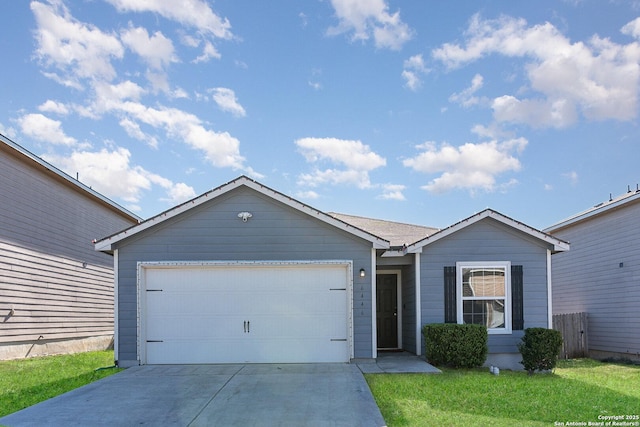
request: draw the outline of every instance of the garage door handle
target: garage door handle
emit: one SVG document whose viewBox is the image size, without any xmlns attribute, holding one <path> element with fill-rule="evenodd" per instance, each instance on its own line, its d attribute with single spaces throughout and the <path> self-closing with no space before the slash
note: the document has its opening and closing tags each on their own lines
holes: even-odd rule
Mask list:
<svg viewBox="0 0 640 427">
<path fill-rule="evenodd" d="M 244 333 L 248 332 L 247 331 L 247 321 L 244 321 Z"/>
<path fill-rule="evenodd" d="M 250 321 L 247 321 L 247 332 L 250 333 Z"/>
</svg>

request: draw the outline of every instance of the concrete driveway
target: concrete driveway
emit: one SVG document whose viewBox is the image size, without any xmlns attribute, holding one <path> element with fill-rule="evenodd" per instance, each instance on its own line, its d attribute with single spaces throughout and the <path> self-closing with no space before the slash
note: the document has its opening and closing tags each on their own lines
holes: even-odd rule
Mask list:
<svg viewBox="0 0 640 427">
<path fill-rule="evenodd" d="M 386 425 L 357 364 L 270 364 L 266 365 L 215 365 L 141 366 L 132 368 L 2 418 L 0 424 L 10 426 L 197 426 L 357 426 L 377 427 Z"/>
</svg>

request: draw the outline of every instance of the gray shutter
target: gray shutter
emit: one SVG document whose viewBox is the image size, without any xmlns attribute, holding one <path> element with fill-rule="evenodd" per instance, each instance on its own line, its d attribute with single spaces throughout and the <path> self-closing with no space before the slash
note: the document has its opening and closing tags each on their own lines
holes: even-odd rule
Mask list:
<svg viewBox="0 0 640 427">
<path fill-rule="evenodd" d="M 523 330 L 524 328 L 523 292 L 523 265 L 511 265 L 511 285 L 512 307 L 512 330 Z"/>
<path fill-rule="evenodd" d="M 444 269 L 444 323 L 457 323 L 457 310 L 456 287 L 456 266 L 445 266 Z"/>
</svg>

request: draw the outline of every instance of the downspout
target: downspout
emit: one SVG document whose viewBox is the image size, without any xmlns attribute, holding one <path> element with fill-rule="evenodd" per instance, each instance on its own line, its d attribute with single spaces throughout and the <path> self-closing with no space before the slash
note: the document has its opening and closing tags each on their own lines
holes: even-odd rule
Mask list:
<svg viewBox="0 0 640 427">
<path fill-rule="evenodd" d="M 372 358 L 375 359 L 377 358 L 377 338 L 376 311 L 377 303 L 376 280 L 376 249 L 372 247 L 371 252 L 371 293 L 372 297 L 371 298 L 372 306 L 371 310 L 372 338 Z"/>
<path fill-rule="evenodd" d="M 416 331 L 416 355 L 421 356 L 422 345 L 421 320 L 421 291 L 420 268 L 420 259 L 421 261 L 420 253 L 415 253 L 415 259 L 414 257 L 415 267 L 415 289 Z"/>
<path fill-rule="evenodd" d="M 552 267 L 551 254 L 551 250 L 547 248 L 547 289 L 548 305 L 547 303 L 548 311 L 548 329 L 553 329 L 553 320 L 552 299 L 552 273 L 551 269 Z"/>
<path fill-rule="evenodd" d="M 114 333 L 113 337 L 114 343 L 114 363 L 117 367 L 119 356 L 119 335 L 118 330 L 119 320 L 119 292 L 118 279 L 119 275 L 118 262 L 118 249 L 115 249 L 113 254 L 114 260 L 114 324 Z"/>
</svg>

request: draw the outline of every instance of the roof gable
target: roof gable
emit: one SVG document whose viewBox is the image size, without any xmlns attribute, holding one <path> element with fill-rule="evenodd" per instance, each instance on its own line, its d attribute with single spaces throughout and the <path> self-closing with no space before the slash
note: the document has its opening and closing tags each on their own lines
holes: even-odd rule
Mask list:
<svg viewBox="0 0 640 427">
<path fill-rule="evenodd" d="M 506 216 L 498 212 L 491 209 L 486 209 L 461 221 L 437 232 L 408 246 L 404 252 L 411 253 L 421 252 L 423 247 L 435 242 L 487 218 L 493 219 L 516 230 L 541 241 L 553 247 L 553 252 L 560 252 L 569 250 L 569 243 L 559 239 Z"/>
<path fill-rule="evenodd" d="M 30 152 L 23 147 L 1 134 L 0 135 L 0 151 L 6 148 L 6 152 L 13 157 L 27 164 L 32 168 L 63 184 L 67 187 L 81 194 L 87 198 L 92 199 L 121 216 L 126 218 L 131 222 L 139 222 L 143 219 L 105 196 L 89 187 L 78 180 L 73 178 L 67 174 L 41 158 Z"/>
<path fill-rule="evenodd" d="M 180 215 L 192 209 L 233 190 L 243 186 L 250 188 L 266 196 L 325 223 L 372 243 L 373 247 L 377 249 L 389 249 L 389 241 L 381 238 L 359 228 L 331 216 L 261 184 L 243 175 L 229 182 L 211 190 L 197 197 L 159 214 L 125 230 L 95 242 L 95 250 L 109 252 L 114 249 L 114 244 Z"/>
</svg>

